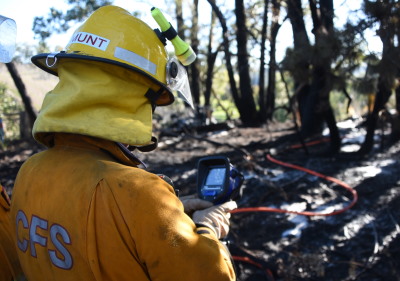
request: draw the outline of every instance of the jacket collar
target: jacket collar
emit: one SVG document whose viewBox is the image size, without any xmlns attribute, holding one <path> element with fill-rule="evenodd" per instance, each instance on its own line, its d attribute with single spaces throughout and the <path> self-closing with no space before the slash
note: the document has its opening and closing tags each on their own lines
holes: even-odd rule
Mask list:
<svg viewBox="0 0 400 281">
<path fill-rule="evenodd" d="M 117 161 L 125 165 L 137 167 L 141 165 L 146 169 L 146 165 L 126 148 L 123 144 L 99 138 L 88 136 L 75 134 L 63 133 L 53 133 L 53 144 L 50 146 L 59 145 L 70 146 L 102 151 L 107 153 L 114 157 Z"/>
</svg>

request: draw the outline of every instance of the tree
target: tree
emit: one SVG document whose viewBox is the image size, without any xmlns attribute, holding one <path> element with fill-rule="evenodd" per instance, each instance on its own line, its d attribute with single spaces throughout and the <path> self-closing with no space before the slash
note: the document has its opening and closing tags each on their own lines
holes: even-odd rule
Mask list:
<svg viewBox="0 0 400 281">
<path fill-rule="evenodd" d="M 261 33 L 261 38 L 260 59 L 259 82 L 259 100 L 258 102 L 260 107 L 259 114 L 259 118 L 261 122 L 266 122 L 267 118 L 266 109 L 266 103 L 264 87 L 265 87 L 265 58 L 266 46 L 265 48 L 267 38 L 268 16 L 268 12 L 269 0 L 264 0 L 264 7 L 263 18 L 262 16 L 263 21 Z"/>
<path fill-rule="evenodd" d="M 41 42 L 45 42 L 53 33 L 61 33 L 66 31 L 71 27 L 71 22 L 80 21 L 84 19 L 90 14 L 97 9 L 105 5 L 110 5 L 114 1 L 104 0 L 85 0 L 81 1 L 73 0 L 67 0 L 68 4 L 70 4 L 71 8 L 65 12 L 58 10 L 55 8 L 51 8 L 47 18 L 43 17 L 35 17 L 34 20 L 32 29 Z"/>
<path fill-rule="evenodd" d="M 221 47 L 221 45 L 213 52 L 213 43 L 215 27 L 216 17 L 214 12 L 212 9 L 211 13 L 211 17 L 210 28 L 208 38 L 207 50 L 206 61 L 206 74 L 204 92 L 204 96 L 205 102 L 204 100 L 205 113 L 208 119 L 210 118 L 212 109 L 211 110 L 211 105 L 210 101 L 212 89 L 213 81 L 213 77 L 214 67 L 216 59 Z"/>
<path fill-rule="evenodd" d="M 199 60 L 197 59 L 190 65 L 191 81 L 191 88 L 194 101 L 195 105 L 198 106 L 200 105 L 200 79 Z M 194 52 L 197 54 L 199 53 L 199 49 L 198 30 L 198 19 L 199 15 L 198 8 L 198 0 L 193 0 L 192 12 L 192 16 L 191 39 L 191 46 Z"/>
<path fill-rule="evenodd" d="M 245 13 L 244 0 L 235 0 L 236 28 L 236 35 L 238 54 L 237 53 L 238 67 L 238 72 L 240 79 L 239 83 L 241 96 L 240 99 L 240 107 L 238 107 L 241 117 L 242 122 L 247 125 L 258 125 L 257 113 L 253 96 L 253 92 L 251 83 L 249 65 L 248 60 L 247 41 L 246 15 Z"/>
<path fill-rule="evenodd" d="M 177 31 L 178 35 L 181 39 L 185 41 L 186 36 L 185 33 L 186 27 L 184 23 L 183 13 L 182 0 L 176 0 L 175 3 L 176 18 L 177 24 Z"/>
<path fill-rule="evenodd" d="M 25 84 L 24 83 L 20 76 L 18 71 L 13 62 L 9 62 L 11 63 L 6 63 L 7 68 L 17 88 L 23 102 L 25 110 L 27 114 L 28 120 L 29 130 L 26 130 L 26 131 L 30 131 L 32 128 L 37 116 L 36 112 L 33 107 L 32 104 L 31 100 L 26 90 Z M 21 130 L 21 131 L 25 131 L 25 130 Z M 25 134 L 26 136 L 29 134 Z"/>
<path fill-rule="evenodd" d="M 270 58 L 268 76 L 268 84 L 266 98 L 266 116 L 267 120 L 272 120 L 273 115 L 275 108 L 275 100 L 276 96 L 275 92 L 276 86 L 276 73 L 277 69 L 276 56 L 276 39 L 281 25 L 279 22 L 280 9 L 281 7 L 280 0 L 272 0 L 272 17 L 270 37 L 270 49 L 269 56 Z"/>
<path fill-rule="evenodd" d="M 292 75 L 294 82 L 294 95 L 297 101 L 300 118 L 300 124 L 304 123 L 304 119 L 307 114 L 305 101 L 308 100 L 310 85 L 311 53 L 311 46 L 304 21 L 304 17 L 301 0 L 287 0 L 287 6 L 288 16 L 291 23 L 293 34 L 293 49 L 288 49 L 286 56 L 282 64 L 284 69 L 288 70 Z"/>
<path fill-rule="evenodd" d="M 378 34 L 383 44 L 382 57 L 378 67 L 378 71 L 379 75 L 377 89 L 374 106 L 372 111 L 367 118 L 367 134 L 364 142 L 360 149 L 359 153 L 364 154 L 369 152 L 372 150 L 374 141 L 374 135 L 379 117 L 379 113 L 383 110 L 391 95 L 395 87 L 396 79 L 399 75 L 400 68 L 397 62 L 400 59 L 399 46 L 395 46 L 395 38 L 399 33 L 399 27 L 398 23 L 400 19 L 398 1 L 390 0 L 375 2 L 364 0 L 364 10 L 367 15 L 369 15 L 372 21 L 377 21 L 380 25 L 378 30 Z M 397 43 L 399 39 L 397 38 Z"/>
<path fill-rule="evenodd" d="M 256 126 L 260 124 L 260 118 L 256 108 L 250 76 L 249 59 L 247 40 L 249 32 L 246 19 L 246 11 L 243 0 L 236 0 L 235 3 L 236 29 L 236 38 L 235 38 L 237 49 L 237 72 L 239 77 L 238 88 L 234 73 L 234 69 L 232 65 L 232 55 L 230 49 L 230 42 L 227 24 L 224 16 L 216 4 L 214 0 L 208 0 L 221 25 L 222 31 L 222 44 L 225 56 L 226 67 L 228 74 L 231 93 L 235 105 L 239 112 L 241 121 L 244 126 Z"/>
<path fill-rule="evenodd" d="M 340 148 L 341 141 L 334 114 L 329 98 L 333 85 L 331 69 L 331 65 L 337 53 L 337 42 L 334 33 L 333 19 L 334 15 L 333 0 L 319 0 L 319 9 L 316 4 L 316 0 L 309 0 L 313 22 L 313 32 L 315 36 L 315 49 L 317 54 L 314 58 L 313 64 L 312 79 L 310 90 L 310 98 L 307 109 L 311 112 L 302 127 L 302 131 L 305 136 L 322 133 L 322 121 L 325 121 L 330 131 L 331 145 L 332 152 L 337 152 Z"/>
<path fill-rule="evenodd" d="M 337 39 L 335 33 L 333 22 L 334 13 L 333 0 L 309 0 L 309 5 L 311 13 L 313 25 L 313 32 L 315 39 L 315 45 L 311 47 L 305 27 L 300 0 L 287 0 L 288 6 L 288 15 L 292 24 L 294 36 L 294 51 L 288 54 L 293 56 L 287 59 L 286 63 L 292 71 L 294 77 L 300 112 L 301 120 L 301 132 L 304 137 L 309 137 L 321 134 L 325 122 L 330 130 L 331 144 L 331 148 L 333 152 L 337 152 L 340 148 L 340 137 L 336 122 L 335 116 L 330 101 L 330 93 L 334 85 L 333 76 L 331 66 L 338 53 L 339 48 Z"/>
<path fill-rule="evenodd" d="M 241 108 L 239 94 L 236 84 L 232 63 L 231 61 L 230 44 L 228 36 L 228 30 L 225 18 L 220 10 L 216 4 L 214 0 L 207 0 L 211 6 L 212 10 L 216 15 L 220 22 L 222 30 L 222 44 L 225 56 L 225 61 L 229 79 L 230 89 L 235 105 L 238 109 L 241 115 Z"/>
</svg>

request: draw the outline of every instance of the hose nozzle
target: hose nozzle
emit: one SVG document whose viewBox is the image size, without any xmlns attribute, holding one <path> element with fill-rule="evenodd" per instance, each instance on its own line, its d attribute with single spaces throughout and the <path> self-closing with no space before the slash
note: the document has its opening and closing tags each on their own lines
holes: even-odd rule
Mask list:
<svg viewBox="0 0 400 281">
<path fill-rule="evenodd" d="M 185 66 L 190 65 L 196 59 L 196 55 L 188 43 L 184 42 L 178 35 L 176 31 L 172 26 L 167 20 L 161 11 L 157 8 L 153 7 L 151 11 L 152 16 L 160 27 L 162 32 L 167 39 L 174 45 L 175 53 L 179 61 Z"/>
</svg>

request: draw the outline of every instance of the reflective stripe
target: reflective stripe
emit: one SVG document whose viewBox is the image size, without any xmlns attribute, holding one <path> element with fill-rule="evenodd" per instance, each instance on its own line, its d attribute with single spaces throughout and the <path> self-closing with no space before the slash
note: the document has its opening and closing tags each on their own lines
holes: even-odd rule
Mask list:
<svg viewBox="0 0 400 281">
<path fill-rule="evenodd" d="M 156 64 L 155 64 L 143 57 L 131 51 L 118 47 L 115 48 L 114 56 L 119 59 L 123 60 L 148 72 L 155 76 L 156 73 Z"/>
</svg>

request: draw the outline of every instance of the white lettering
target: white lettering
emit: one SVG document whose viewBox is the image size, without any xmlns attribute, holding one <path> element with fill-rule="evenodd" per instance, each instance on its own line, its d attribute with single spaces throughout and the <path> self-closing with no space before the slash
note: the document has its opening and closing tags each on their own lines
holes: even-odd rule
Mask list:
<svg viewBox="0 0 400 281">
<path fill-rule="evenodd" d="M 69 44 L 74 43 L 82 44 L 90 46 L 101 50 L 104 51 L 106 50 L 110 41 L 111 40 L 96 35 L 84 32 L 79 32 L 75 34 L 74 34 L 69 43 Z"/>
<path fill-rule="evenodd" d="M 73 262 L 71 254 L 68 251 L 61 242 L 57 239 L 57 235 L 60 235 L 64 243 L 69 244 L 71 243 L 69 235 L 67 231 L 61 226 L 57 224 L 53 224 L 50 229 L 50 234 L 51 240 L 56 248 L 61 254 L 64 258 L 65 259 L 61 259 L 57 257 L 57 251 L 53 250 L 49 250 L 49 253 L 52 263 L 56 266 L 63 269 L 68 269 L 72 268 Z"/>
<path fill-rule="evenodd" d="M 30 225 L 25 214 L 22 210 L 18 210 L 16 217 L 16 233 L 18 249 L 25 253 L 29 247 L 31 256 L 37 258 L 36 244 L 37 245 L 48 248 L 48 240 L 50 240 L 56 249 L 47 249 L 51 261 L 55 267 L 67 270 L 72 268 L 73 264 L 73 260 L 72 256 L 66 247 L 66 245 L 71 245 L 70 235 L 64 227 L 58 224 L 52 224 L 48 229 L 48 221 L 34 215 L 31 218 Z M 28 231 L 29 233 L 29 240 L 25 239 L 20 239 L 20 237 L 24 237 L 22 233 Z M 43 234 L 48 233 L 50 237 L 49 238 L 38 234 L 38 227 L 42 230 Z"/>
<path fill-rule="evenodd" d="M 26 251 L 28 247 L 28 240 L 24 239 L 21 241 L 18 236 L 19 222 L 22 222 L 22 226 L 24 229 L 28 229 L 29 227 L 28 221 L 23 211 L 19 210 L 17 213 L 16 220 L 17 238 L 17 244 L 18 248 L 23 252 L 27 252 Z"/>
<path fill-rule="evenodd" d="M 37 257 L 36 251 L 35 244 L 36 243 L 44 247 L 46 246 L 47 242 L 47 238 L 37 234 L 37 227 L 38 227 L 44 230 L 47 230 L 47 225 L 48 225 L 47 221 L 43 220 L 36 216 L 32 216 L 31 221 L 29 234 L 30 238 L 30 244 L 31 254 L 33 257 Z"/>
</svg>

